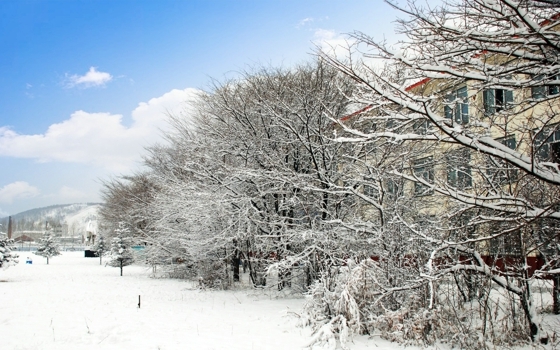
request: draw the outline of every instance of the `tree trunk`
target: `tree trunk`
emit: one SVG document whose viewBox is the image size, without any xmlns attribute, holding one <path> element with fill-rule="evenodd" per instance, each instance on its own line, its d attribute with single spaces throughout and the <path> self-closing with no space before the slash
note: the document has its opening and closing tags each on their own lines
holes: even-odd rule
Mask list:
<svg viewBox="0 0 560 350">
<path fill-rule="evenodd" d="M 241 264 L 240 252 L 238 248 L 237 239 L 233 241 L 235 247 L 235 251 L 234 256 L 232 259 L 233 269 L 233 281 L 235 282 L 239 282 L 240 280 L 240 262 Z"/>
<path fill-rule="evenodd" d="M 528 322 L 529 324 L 530 336 L 532 341 L 534 342 L 538 339 L 536 339 L 539 332 L 539 328 L 537 324 L 535 322 L 533 316 L 534 316 L 531 309 L 532 304 L 531 306 L 530 293 L 528 296 L 528 291 L 525 291 L 521 296 L 520 294 L 521 299 L 521 303 Z"/>
<path fill-rule="evenodd" d="M 47 266 L 49 263 L 49 257 L 47 255 Z"/>
<path fill-rule="evenodd" d="M 556 315 L 560 314 L 560 276 L 556 275 L 553 278 L 553 311 Z"/>
<path fill-rule="evenodd" d="M 124 275 L 123 274 L 123 262 L 121 258 L 120 263 L 120 276 Z"/>
<path fill-rule="evenodd" d="M 100 254 L 100 265 L 102 265 L 102 257 Z"/>
<path fill-rule="evenodd" d="M 537 341 L 537 337 L 539 333 L 539 326 L 536 322 L 532 302 L 531 287 L 529 282 L 529 278 L 528 269 L 523 269 L 522 273 L 525 281 L 523 282 L 524 292 L 520 295 L 521 303 L 529 324 L 530 335 L 533 342 Z M 523 236 L 523 231 L 519 231 L 521 251 L 523 259 L 524 266 L 528 266 L 527 257 L 526 247 L 524 243 Z"/>
<path fill-rule="evenodd" d="M 235 257 L 232 259 L 233 267 L 233 278 L 234 282 L 239 282 L 240 280 L 240 264 L 241 260 L 239 257 Z"/>
</svg>

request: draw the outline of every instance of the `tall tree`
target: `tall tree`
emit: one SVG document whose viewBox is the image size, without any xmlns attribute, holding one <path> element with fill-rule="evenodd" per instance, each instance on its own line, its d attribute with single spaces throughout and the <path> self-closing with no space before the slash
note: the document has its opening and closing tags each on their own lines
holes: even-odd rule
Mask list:
<svg viewBox="0 0 560 350">
<path fill-rule="evenodd" d="M 526 335 L 535 342 L 539 337 L 539 326 L 532 298 L 531 279 L 538 277 L 553 278 L 555 284 L 554 305 L 560 304 L 558 289 L 558 253 L 560 208 L 560 118 L 558 104 L 560 41 L 558 7 L 556 3 L 525 0 L 461 0 L 445 2 L 441 7 L 423 7 L 411 0 L 402 8 L 392 1 L 386 1 L 408 17 L 399 21 L 398 32 L 404 35 L 399 52 L 359 31 L 351 35 L 357 49 L 347 61 L 325 53 L 320 54 L 323 59 L 356 82 L 355 101 L 367 107 L 369 118 L 376 127 L 365 130 L 344 121 L 336 121 L 345 134 L 338 140 L 367 146 L 387 142 L 421 151 L 415 154 L 405 153 L 406 161 L 390 170 L 388 174 L 399 177 L 417 198 L 413 203 L 423 205 L 422 210 L 393 217 L 418 245 L 408 251 L 420 268 L 393 287 L 384 286 L 372 292 L 389 300 L 404 290 L 425 290 L 426 310 L 437 310 L 442 286 L 449 281 L 456 285 L 455 291 L 467 301 L 473 296 L 487 295 L 493 285 L 502 288 L 512 295 L 513 317 L 521 310 L 526 332 L 511 330 L 511 334 Z M 378 185 L 371 202 L 379 204 L 379 194 L 387 193 L 392 184 L 380 175 L 373 179 Z M 511 272 L 505 277 L 496 256 L 513 253 Z M 535 272 L 527 270 L 529 258 L 543 256 L 546 264 Z M 511 341 L 496 335 L 495 341 Z"/>
<path fill-rule="evenodd" d="M 308 262 L 309 276 L 315 275 L 321 264 L 309 261 L 325 254 L 334 256 L 325 242 L 334 238 L 328 221 L 347 214 L 348 208 L 340 204 L 348 194 L 337 192 L 336 187 L 328 187 L 342 180 L 339 165 L 345 146 L 332 141 L 333 125 L 326 116 L 340 118 L 348 113 L 349 102 L 346 96 L 352 89 L 352 84 L 334 70 L 318 62 L 288 70 L 276 69 L 262 69 L 246 74 L 239 80 L 217 84 L 211 92 L 201 95 L 194 122 L 175 118 L 175 132 L 169 148 L 154 148 L 148 163 L 153 170 L 152 177 L 162 191 L 157 195 L 154 207 L 161 218 L 157 232 L 170 232 L 162 237 L 176 237 L 184 242 L 199 242 L 183 246 L 192 251 L 196 247 L 203 252 L 214 251 L 213 255 L 218 259 L 238 259 L 242 256 L 248 260 L 251 278 L 256 285 L 267 265 L 281 261 L 281 279 L 288 279 L 290 269 L 296 264 L 303 265 Z M 286 284 L 281 280 L 280 289 Z M 217 249 L 209 250 L 210 245 Z"/>
</svg>

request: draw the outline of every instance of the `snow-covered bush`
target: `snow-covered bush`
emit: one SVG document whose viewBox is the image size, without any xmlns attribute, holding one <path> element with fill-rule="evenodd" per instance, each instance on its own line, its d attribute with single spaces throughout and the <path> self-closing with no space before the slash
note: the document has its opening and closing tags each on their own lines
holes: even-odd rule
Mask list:
<svg viewBox="0 0 560 350">
<path fill-rule="evenodd" d="M 348 336 L 355 334 L 366 334 L 379 336 L 385 339 L 407 345 L 416 345 L 427 346 L 439 342 L 466 349 L 477 349 L 497 346 L 510 346 L 522 344 L 529 340 L 527 333 L 522 331 L 527 328 L 527 321 L 514 298 L 502 289 L 487 290 L 488 280 L 476 280 L 484 291 L 472 300 L 466 300 L 459 290 L 460 276 L 448 276 L 437 281 L 433 286 L 437 297 L 431 308 L 429 304 L 430 289 L 427 283 L 420 278 L 406 286 L 397 281 L 391 287 L 391 280 L 397 279 L 399 275 L 410 275 L 415 267 L 409 260 L 403 264 L 378 261 L 368 258 L 357 263 L 352 259 L 348 259 L 344 265 L 333 268 L 330 274 L 325 274 L 311 286 L 302 316 L 302 324 L 311 326 L 315 334 L 311 343 L 330 344 L 337 340 L 346 345 Z"/>
<path fill-rule="evenodd" d="M 227 268 L 223 261 L 217 260 L 209 260 L 205 261 L 200 261 L 197 265 L 198 284 L 200 289 L 226 289 L 230 286 L 228 275 L 226 270 Z"/>
<path fill-rule="evenodd" d="M 49 258 L 56 256 L 61 255 L 59 245 L 54 238 L 49 232 L 46 232 L 41 239 L 39 246 L 34 254 L 45 257 L 47 260 L 47 264 L 49 264 Z"/>
<path fill-rule="evenodd" d="M 0 238 L 0 267 L 5 269 L 18 263 L 18 255 L 12 251 L 15 249 L 14 245 L 14 241 L 12 239 L 4 238 Z"/>
</svg>

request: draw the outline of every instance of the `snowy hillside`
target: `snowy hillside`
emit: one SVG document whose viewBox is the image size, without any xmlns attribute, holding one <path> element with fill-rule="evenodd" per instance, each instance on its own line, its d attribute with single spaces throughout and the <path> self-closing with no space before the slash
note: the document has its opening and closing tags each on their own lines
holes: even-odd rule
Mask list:
<svg viewBox="0 0 560 350">
<path fill-rule="evenodd" d="M 89 205 L 74 213 L 67 214 L 64 220 L 68 228 L 68 234 L 77 233 L 81 233 L 87 231 L 97 232 L 98 212 L 101 205 L 99 203 L 94 205 Z"/>
<path fill-rule="evenodd" d="M 82 235 L 86 230 L 90 230 L 96 231 L 97 225 L 98 210 L 101 204 L 97 203 L 74 203 L 76 204 L 57 205 L 29 210 L 17 214 L 12 216 L 13 228 L 14 235 L 18 232 L 39 231 L 44 231 L 47 227 L 52 230 L 57 234 L 62 236 L 71 235 Z M 8 217 L 0 219 L 3 228 L 7 228 L 8 224 Z"/>
</svg>

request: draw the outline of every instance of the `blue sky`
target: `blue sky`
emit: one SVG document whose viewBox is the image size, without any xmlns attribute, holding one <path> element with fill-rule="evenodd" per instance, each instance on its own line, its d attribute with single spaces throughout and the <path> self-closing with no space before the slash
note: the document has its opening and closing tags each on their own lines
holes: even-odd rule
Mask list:
<svg viewBox="0 0 560 350">
<path fill-rule="evenodd" d="M 165 130 L 165 110 L 178 113 L 197 89 L 208 89 L 211 78 L 221 80 L 235 77 L 238 72 L 257 65 L 288 66 L 309 60 L 314 45 L 343 43 L 344 33 L 360 30 L 380 39 L 394 39 L 394 21 L 398 14 L 381 0 L 359 1 L 264 0 L 260 1 L 161 1 L 103 0 L 91 1 L 69 0 L 48 1 L 0 0 L 0 128 L 0 216 L 47 205 L 100 200 L 100 181 L 114 175 L 129 173 L 137 169 L 144 147 L 160 140 L 161 130 Z"/>
</svg>

